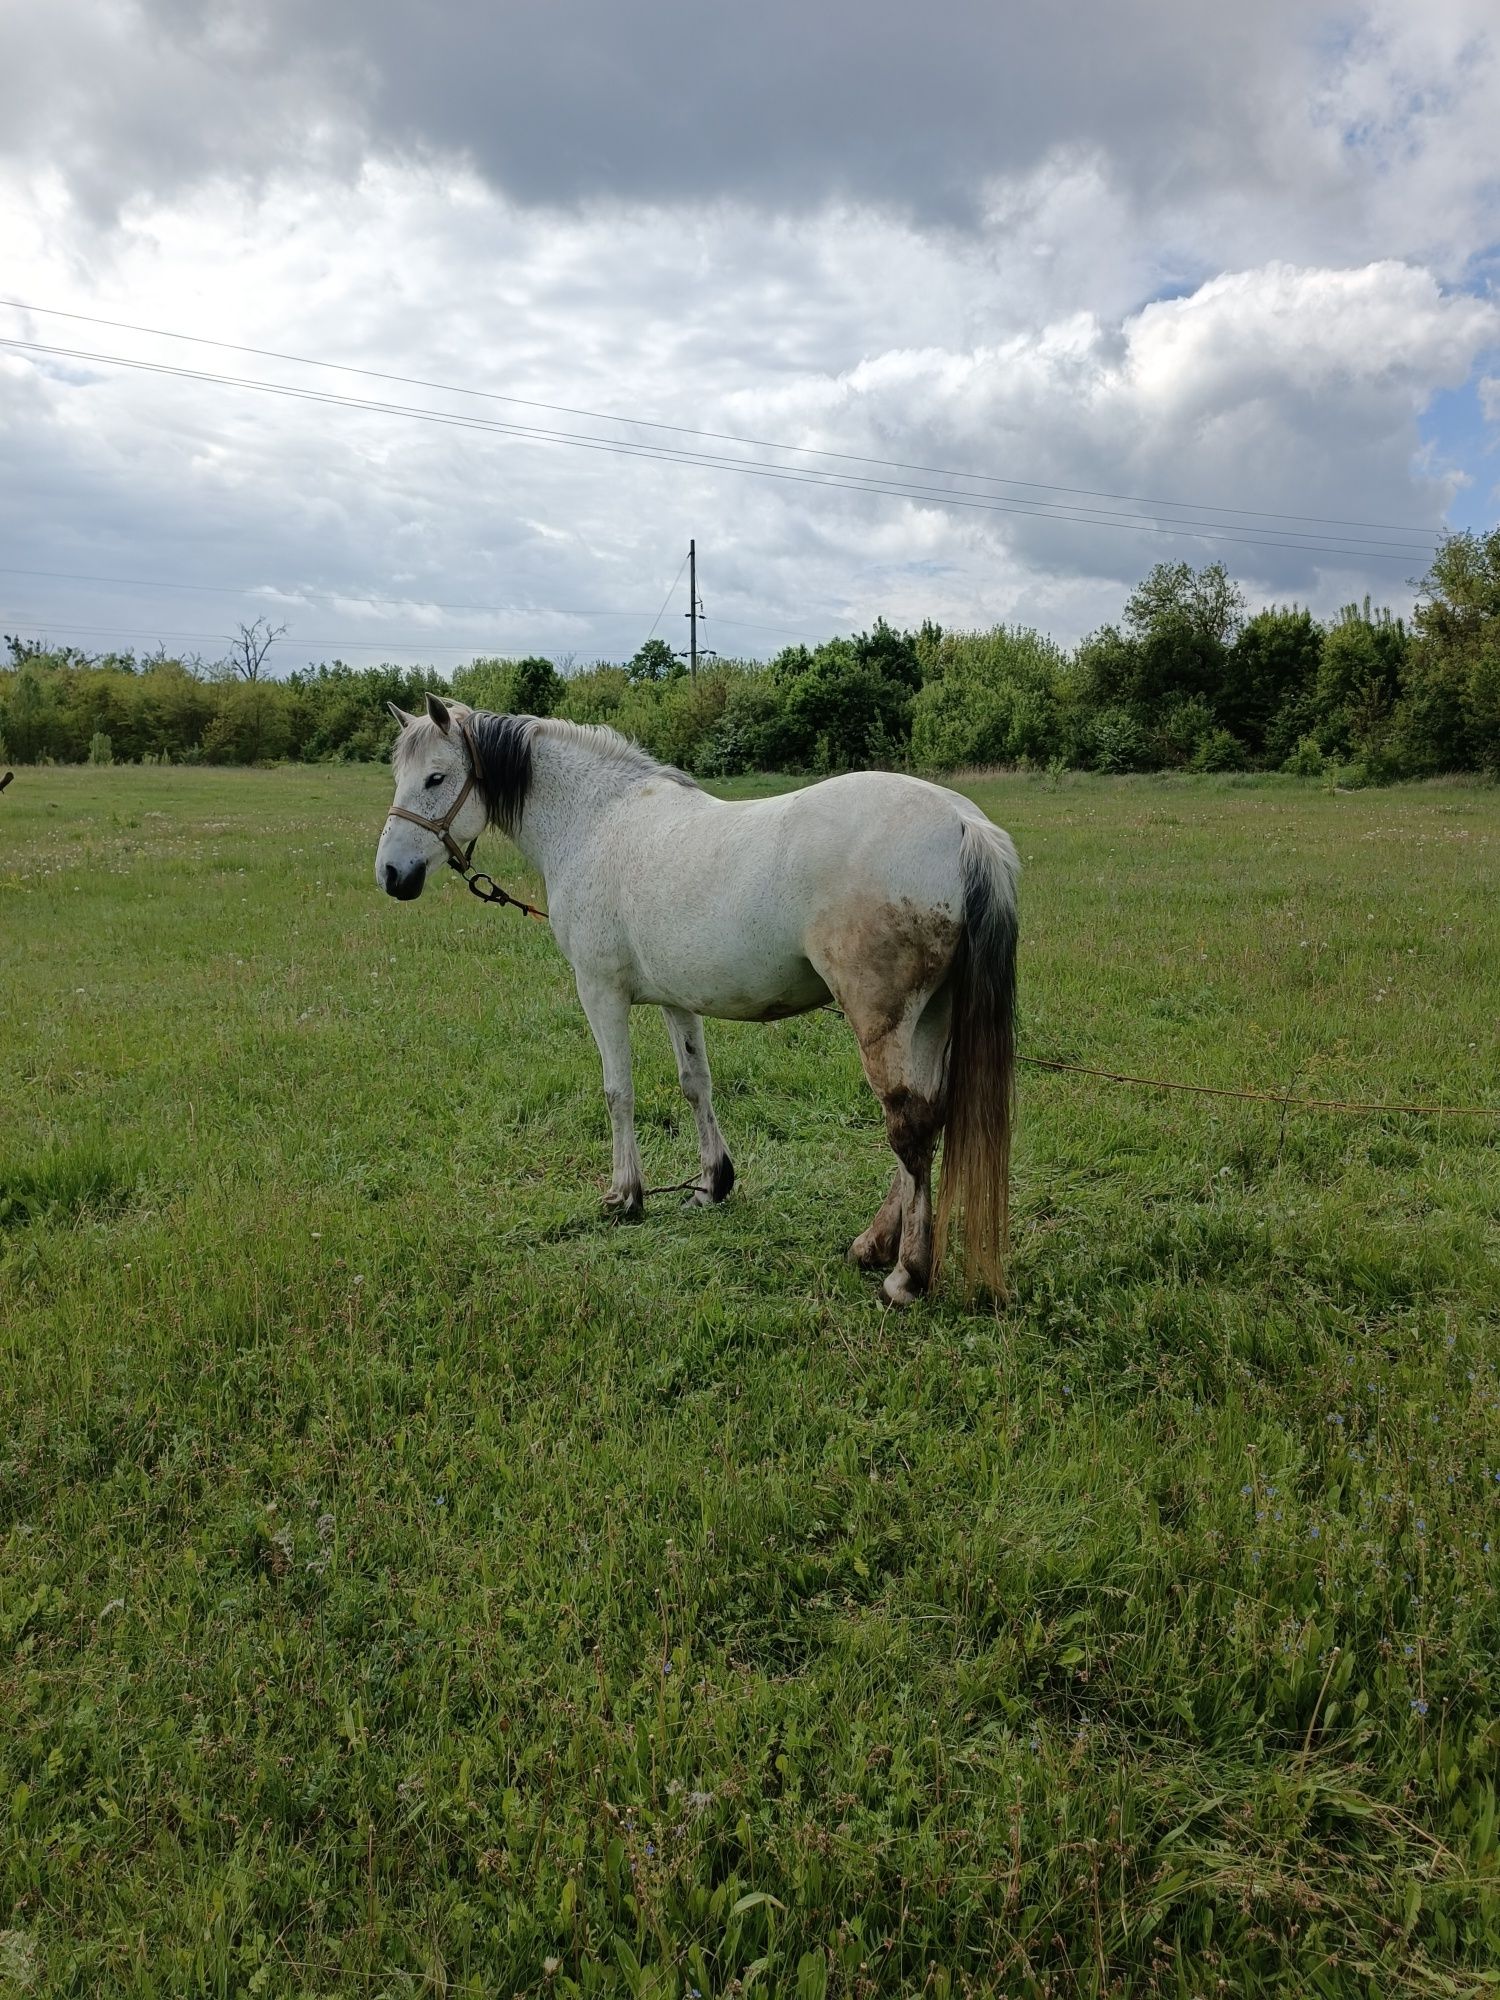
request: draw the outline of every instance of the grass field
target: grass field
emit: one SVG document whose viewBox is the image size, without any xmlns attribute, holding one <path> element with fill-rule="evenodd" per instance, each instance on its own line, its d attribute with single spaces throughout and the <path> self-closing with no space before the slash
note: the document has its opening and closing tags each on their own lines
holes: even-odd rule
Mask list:
<svg viewBox="0 0 1500 2000">
<path fill-rule="evenodd" d="M 841 1254 L 884 1193 L 889 1156 L 846 1029 L 832 1016 L 709 1030 L 719 1107 L 741 1182 L 722 1211 L 656 1201 L 636 1229 L 601 1219 L 609 1150 L 595 1054 L 565 968 L 540 925 L 479 907 L 448 877 L 412 906 L 376 894 L 371 861 L 389 789 L 379 768 L 24 770 L 0 802 L 0 1993 L 70 1994 L 1199 1995 L 1459 1995 L 1493 1989 L 1500 1963 L 1500 1263 L 1500 1119 L 1316 1115 L 1025 1073 L 1011 1304 L 890 1314 Z M 971 787 L 1023 853 L 1022 1043 L 1031 1053 L 1207 1083 L 1432 1102 L 1500 1104 L 1500 792 L 1455 784 L 1338 796 L 1290 781 L 1010 779 Z M 650 1179 L 678 1181 L 697 1160 L 659 1019 L 637 1017 L 639 1116 Z"/>
</svg>

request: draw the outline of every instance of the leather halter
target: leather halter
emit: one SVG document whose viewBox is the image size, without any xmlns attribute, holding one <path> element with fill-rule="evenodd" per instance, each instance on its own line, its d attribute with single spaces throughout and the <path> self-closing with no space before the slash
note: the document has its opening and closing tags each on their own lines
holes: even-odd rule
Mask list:
<svg viewBox="0 0 1500 2000">
<path fill-rule="evenodd" d="M 450 832 L 453 821 L 478 783 L 479 761 L 477 750 L 467 722 L 454 718 L 469 759 L 469 770 L 463 785 L 454 801 L 441 819 L 428 818 L 409 809 L 393 805 L 388 816 L 405 819 L 439 836 L 447 850 L 450 864 L 464 873 L 469 869 L 476 841 L 471 841 L 467 850 L 461 848 Z"/>
</svg>

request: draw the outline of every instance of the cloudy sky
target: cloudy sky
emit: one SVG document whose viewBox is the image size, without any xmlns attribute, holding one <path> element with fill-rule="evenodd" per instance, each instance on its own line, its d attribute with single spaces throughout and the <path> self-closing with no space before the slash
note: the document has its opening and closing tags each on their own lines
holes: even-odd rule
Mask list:
<svg viewBox="0 0 1500 2000">
<path fill-rule="evenodd" d="M 1500 489 L 1500 23 L 1493 0 L 1261 0 L 1252 10 L 1155 0 L 770 0 L 731 9 L 660 0 L 55 0 L 0 12 L 0 296 L 0 445 L 0 628 L 68 641 L 219 653 L 241 618 L 287 624 L 278 657 L 461 661 L 479 651 L 627 658 L 652 627 L 684 644 L 682 553 L 696 535 L 710 646 L 744 655 L 872 622 L 1036 623 L 1068 641 L 1117 613 L 1130 583 L 1160 558 L 1224 559 L 1256 600 L 1408 602 L 1438 528 L 1494 525 Z"/>
</svg>

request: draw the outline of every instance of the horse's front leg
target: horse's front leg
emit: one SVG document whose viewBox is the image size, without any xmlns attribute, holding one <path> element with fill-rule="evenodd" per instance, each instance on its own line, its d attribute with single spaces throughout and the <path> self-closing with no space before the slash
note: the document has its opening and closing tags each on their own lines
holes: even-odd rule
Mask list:
<svg viewBox="0 0 1500 2000">
<path fill-rule="evenodd" d="M 714 1114 L 701 1017 L 680 1008 L 663 1005 L 662 1011 L 675 1055 L 681 1089 L 695 1113 L 700 1151 L 700 1179 L 691 1199 L 700 1206 L 724 1200 L 734 1184 L 735 1173 Z"/>
<path fill-rule="evenodd" d="M 605 1098 L 611 1120 L 613 1150 L 612 1177 L 604 1205 L 622 1219 L 637 1220 L 643 1213 L 643 1172 L 634 1129 L 634 1101 L 629 1023 L 630 999 L 615 986 L 578 981 L 580 999 L 601 1055 Z"/>
</svg>

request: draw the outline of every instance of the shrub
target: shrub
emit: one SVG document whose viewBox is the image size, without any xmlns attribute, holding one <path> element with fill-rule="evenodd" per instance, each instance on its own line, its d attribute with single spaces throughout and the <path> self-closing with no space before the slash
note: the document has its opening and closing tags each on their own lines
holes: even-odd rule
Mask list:
<svg viewBox="0 0 1500 2000">
<path fill-rule="evenodd" d="M 911 743 L 913 760 L 920 768 L 937 769 L 1027 761 L 1043 763 L 1059 752 L 1061 739 L 1059 685 L 1066 668 L 1065 656 L 1052 642 L 1033 630 L 1000 626 L 987 633 L 930 635 L 922 640 L 927 677 L 912 706 Z"/>
<path fill-rule="evenodd" d="M 96 730 L 90 739 L 88 761 L 92 765 L 112 765 L 114 761 L 112 744 L 110 736 L 101 730 Z"/>
<path fill-rule="evenodd" d="M 1216 728 L 1206 735 L 1199 744 L 1191 760 L 1190 768 L 1197 772 L 1207 773 L 1243 770 L 1248 762 L 1244 746 L 1231 732 L 1223 728 Z"/>
<path fill-rule="evenodd" d="M 1295 750 L 1286 759 L 1282 765 L 1283 772 L 1305 778 L 1315 778 L 1323 776 L 1325 771 L 1325 760 L 1315 738 L 1305 734 L 1299 740 Z"/>
<path fill-rule="evenodd" d="M 1117 706 L 1108 706 L 1095 712 L 1089 719 L 1087 728 L 1088 760 L 1094 769 L 1107 773 L 1121 773 L 1141 768 L 1145 762 L 1143 734 L 1135 719 L 1127 709 Z"/>
</svg>

